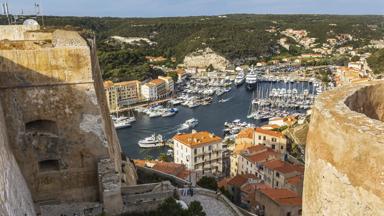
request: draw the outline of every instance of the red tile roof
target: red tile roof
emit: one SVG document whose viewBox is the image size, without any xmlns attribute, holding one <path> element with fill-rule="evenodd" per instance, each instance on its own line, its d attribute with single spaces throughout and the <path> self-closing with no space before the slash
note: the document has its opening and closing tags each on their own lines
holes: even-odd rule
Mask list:
<svg viewBox="0 0 384 216">
<path fill-rule="evenodd" d="M 295 205 L 293 206 L 301 205 L 302 203 L 302 198 L 300 197 L 294 192 L 287 189 L 281 189 L 263 188 L 265 189 L 260 189 L 259 191 L 264 194 L 268 197 L 276 202 L 281 205 Z"/>
<path fill-rule="evenodd" d="M 303 179 L 303 176 L 296 176 L 289 178 L 286 180 L 288 184 L 295 185 L 299 185 L 297 184 L 302 183 Z"/>
<path fill-rule="evenodd" d="M 161 172 L 176 176 L 185 169 L 185 166 L 181 164 L 179 164 L 168 162 L 158 162 L 151 168 Z"/>
<path fill-rule="evenodd" d="M 241 186 L 241 191 L 246 193 L 250 193 L 256 190 L 257 189 L 265 189 L 272 188 L 268 185 L 263 183 L 247 183 Z"/>
<path fill-rule="evenodd" d="M 241 187 L 244 184 L 248 182 L 248 179 L 256 179 L 258 178 L 254 175 L 250 174 L 245 174 L 243 175 L 237 175 L 228 180 L 227 184 L 229 185 Z"/>
<path fill-rule="evenodd" d="M 280 138 L 283 137 L 283 134 L 280 132 L 269 130 L 264 129 L 260 128 L 256 128 L 255 130 L 258 134 L 259 133 L 271 136 Z"/>
<path fill-rule="evenodd" d="M 250 161 L 254 163 L 259 163 L 278 158 L 280 154 L 276 152 L 271 149 L 267 149 L 267 150 L 260 153 L 254 154 L 255 155 L 245 156 L 245 158 L 249 161 Z"/>
<path fill-rule="evenodd" d="M 197 132 L 186 134 L 178 134 L 173 137 L 173 139 L 178 141 L 183 144 L 192 148 L 198 147 L 203 145 L 210 144 L 217 142 L 220 142 L 222 139 L 219 137 L 209 132 L 205 131 L 199 131 L 201 132 Z"/>
<path fill-rule="evenodd" d="M 289 173 L 297 171 L 298 172 L 303 173 L 304 171 L 304 166 L 299 165 L 295 165 L 279 160 L 273 160 L 265 163 L 264 166 L 269 169 L 272 170 L 278 171 L 282 173 Z"/>
</svg>

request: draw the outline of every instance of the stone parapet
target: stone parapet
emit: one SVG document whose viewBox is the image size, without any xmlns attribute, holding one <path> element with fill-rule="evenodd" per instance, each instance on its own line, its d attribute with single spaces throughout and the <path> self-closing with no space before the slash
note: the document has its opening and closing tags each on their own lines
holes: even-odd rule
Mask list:
<svg viewBox="0 0 384 216">
<path fill-rule="evenodd" d="M 340 88 L 324 93 L 318 97 L 313 108 L 313 112 L 307 139 L 303 205 L 303 215 L 384 215 L 384 125 L 383 121 L 384 105 L 384 81 L 372 81 Z"/>
</svg>

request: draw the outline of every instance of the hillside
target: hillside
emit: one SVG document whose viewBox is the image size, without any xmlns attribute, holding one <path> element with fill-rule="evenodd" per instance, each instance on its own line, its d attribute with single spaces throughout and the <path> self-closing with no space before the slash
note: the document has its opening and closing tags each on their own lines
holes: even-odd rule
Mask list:
<svg viewBox="0 0 384 216">
<path fill-rule="evenodd" d="M 376 75 L 377 74 L 384 74 L 384 48 L 373 53 L 367 60 L 370 67 Z"/>
<path fill-rule="evenodd" d="M 313 15 L 264 15 L 236 14 L 238 15 L 187 17 L 161 18 L 137 18 L 87 17 L 46 17 L 45 23 L 49 26 L 66 27 L 76 27 L 80 29 L 90 29 L 96 33 L 101 64 L 104 71 L 104 78 L 115 78 L 119 80 L 134 79 L 143 79 L 153 76 L 148 64 L 144 59 L 145 56 L 163 56 L 169 59 L 174 56 L 176 63 L 181 63 L 186 55 L 192 52 L 209 47 L 220 55 L 235 63 L 254 63 L 262 59 L 264 60 L 276 55 L 297 55 L 308 52 L 289 37 L 287 41 L 296 45 L 288 51 L 277 42 L 284 36 L 280 33 L 288 28 L 306 30 L 309 38 L 315 38 L 315 46 L 319 46 L 330 38 L 342 34 L 350 34 L 354 39 L 345 44 L 355 47 L 365 46 L 373 39 L 377 40 L 383 38 L 384 32 L 384 16 L 357 16 Z M 170 61 L 164 62 L 171 66 L 176 64 Z M 5 23 L 5 19 L 0 17 L 0 23 Z M 135 41 L 135 43 L 127 43 L 123 41 Z"/>
</svg>

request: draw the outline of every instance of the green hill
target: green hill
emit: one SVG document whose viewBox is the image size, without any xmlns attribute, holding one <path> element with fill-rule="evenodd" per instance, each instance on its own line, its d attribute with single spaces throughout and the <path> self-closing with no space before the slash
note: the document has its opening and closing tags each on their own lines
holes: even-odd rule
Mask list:
<svg viewBox="0 0 384 216">
<path fill-rule="evenodd" d="M 384 74 L 384 48 L 373 53 L 367 60 L 369 65 L 375 74 Z"/>
</svg>

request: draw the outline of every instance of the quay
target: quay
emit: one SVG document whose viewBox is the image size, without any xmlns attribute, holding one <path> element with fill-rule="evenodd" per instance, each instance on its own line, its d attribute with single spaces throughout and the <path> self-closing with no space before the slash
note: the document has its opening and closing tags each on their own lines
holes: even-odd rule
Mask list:
<svg viewBox="0 0 384 216">
<path fill-rule="evenodd" d="M 174 97 L 168 97 L 170 98 L 166 98 L 154 101 L 145 102 L 140 104 L 136 104 L 135 106 L 125 107 L 126 108 L 121 108 L 118 110 L 111 110 L 110 112 L 111 114 L 116 113 L 128 111 L 132 110 L 139 107 L 145 107 L 158 104 L 164 103 L 169 101 L 170 100 L 174 99 Z"/>
</svg>

